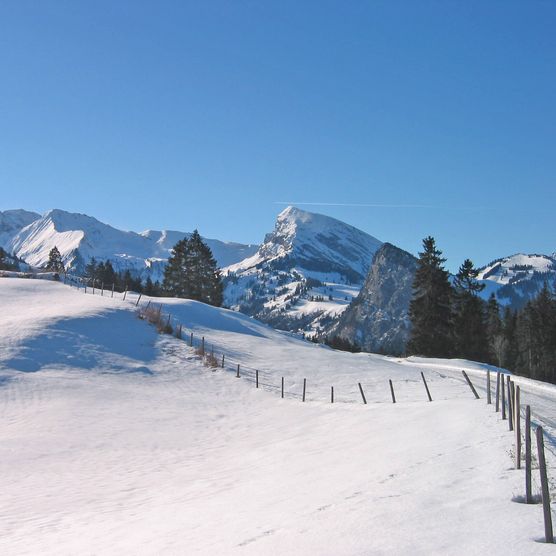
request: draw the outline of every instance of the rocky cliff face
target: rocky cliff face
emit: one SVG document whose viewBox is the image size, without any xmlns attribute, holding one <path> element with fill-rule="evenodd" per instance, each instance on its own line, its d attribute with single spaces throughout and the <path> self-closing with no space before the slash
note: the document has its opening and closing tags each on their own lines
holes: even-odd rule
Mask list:
<svg viewBox="0 0 556 556">
<path fill-rule="evenodd" d="M 386 242 L 375 254 L 370 269 L 360 293 L 342 315 L 333 333 L 343 338 L 356 343 L 365 351 L 393 354 L 403 354 L 409 337 L 410 325 L 408 314 L 409 306 L 412 295 L 412 286 L 417 260 L 414 256 Z"/>
</svg>

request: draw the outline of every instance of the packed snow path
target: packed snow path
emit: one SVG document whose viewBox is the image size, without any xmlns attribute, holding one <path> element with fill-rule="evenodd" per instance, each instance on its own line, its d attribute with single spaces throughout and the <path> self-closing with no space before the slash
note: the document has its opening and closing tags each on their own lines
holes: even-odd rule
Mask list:
<svg viewBox="0 0 556 556">
<path fill-rule="evenodd" d="M 541 507 L 521 505 L 511 500 L 523 494 L 523 471 L 513 470 L 513 436 L 485 400 L 475 400 L 460 377 L 460 362 L 434 361 L 427 371 L 434 403 L 427 402 L 419 375 L 428 362 L 339 353 L 275 332 L 246 317 L 192 302 L 165 299 L 164 304 L 183 324 L 208 337 L 230 357 L 255 367 L 263 363 L 267 379 L 285 376 L 291 393 L 298 392 L 303 378 L 308 378 L 308 401 L 304 404 L 292 395 L 283 400 L 273 391 L 255 388 L 251 381 L 235 379 L 232 372 L 207 370 L 184 341 L 156 334 L 155 329 L 137 318 L 133 302 L 90 295 L 57 283 L 0 278 L 0 489 L 0 553 L 5 554 L 465 554 L 549 554 L 554 549 L 538 542 L 543 532 Z M 554 390 L 548 387 L 536 393 L 554 418 Z M 386 381 L 391 378 L 399 388 L 399 404 L 390 404 Z M 369 405 L 357 403 L 357 381 L 365 384 Z M 335 385 L 341 403 L 327 403 L 329 385 Z"/>
</svg>

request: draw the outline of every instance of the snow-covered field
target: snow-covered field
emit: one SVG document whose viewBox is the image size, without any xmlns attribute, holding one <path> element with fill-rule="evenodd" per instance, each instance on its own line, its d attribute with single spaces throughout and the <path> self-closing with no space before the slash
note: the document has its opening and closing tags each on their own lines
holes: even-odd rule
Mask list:
<svg viewBox="0 0 556 556">
<path fill-rule="evenodd" d="M 0 554 L 284 554 L 339 555 L 372 554 L 550 554 L 555 549 L 543 543 L 542 507 L 512 501 L 524 493 L 524 473 L 513 469 L 513 435 L 484 399 L 484 367 L 470 362 L 414 359 L 393 359 L 375 355 L 340 353 L 273 330 L 243 315 L 184 300 L 154 300 L 197 337 L 205 336 L 207 349 L 226 356 L 227 368 L 213 371 L 203 366 L 186 342 L 161 334 L 136 315 L 135 296 L 100 297 L 53 282 L 0 278 Z M 523 402 L 532 404 L 535 416 L 554 435 L 556 388 L 517 378 L 524 390 Z M 460 374 L 466 368 L 483 397 L 476 401 Z M 428 403 L 420 373 L 426 375 L 434 402 Z M 398 404 L 391 403 L 388 379 L 393 380 Z M 300 401 L 303 378 L 307 379 L 307 403 Z M 260 369 L 261 389 L 254 388 L 254 368 Z M 357 382 L 362 384 L 369 404 L 363 406 Z M 329 403 L 330 385 L 335 387 L 336 404 Z M 281 376 L 285 382 L 285 399 L 280 398 Z M 234 378 L 237 361 L 243 378 Z M 549 450 L 551 475 L 554 461 Z"/>
</svg>

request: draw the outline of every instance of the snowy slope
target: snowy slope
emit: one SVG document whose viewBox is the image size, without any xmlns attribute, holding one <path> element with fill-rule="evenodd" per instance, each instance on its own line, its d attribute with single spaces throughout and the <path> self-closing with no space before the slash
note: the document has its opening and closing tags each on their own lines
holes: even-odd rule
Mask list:
<svg viewBox="0 0 556 556">
<path fill-rule="evenodd" d="M 487 286 L 482 294 L 486 299 L 490 293 L 494 293 L 501 304 L 519 308 L 523 306 L 528 300 L 534 297 L 546 282 L 550 285 L 556 284 L 556 258 L 552 256 L 533 254 L 524 254 L 521 253 L 498 259 L 481 268 L 479 277 Z"/>
<path fill-rule="evenodd" d="M 7 244 L 7 249 L 33 266 L 43 266 L 47 261 L 50 250 L 56 245 L 60 251 L 65 263 L 79 271 L 93 256 L 98 260 L 111 260 L 116 270 L 130 269 L 145 277 L 149 274 L 155 280 L 161 278 L 165 262 L 170 254 L 170 250 L 176 242 L 186 236 L 186 232 L 164 232 L 148 231 L 141 234 L 119 230 L 87 215 L 72 213 L 56 209 L 48 212 L 16 233 Z M 235 262 L 254 252 L 257 247 L 208 239 L 205 240 L 213 252 L 218 263 L 222 266 Z"/>
<path fill-rule="evenodd" d="M 247 375 L 238 381 L 233 372 L 203 368 L 185 342 L 155 334 L 154 329 L 135 317 L 134 300 L 86 295 L 57 283 L 0 278 L 0 344 L 0 488 L 0 549 L 3 554 L 208 554 L 344 555 L 367 554 L 498 554 L 538 554 L 547 550 L 535 541 L 542 536 L 542 508 L 514 503 L 512 498 L 523 493 L 523 472 L 512 470 L 512 435 L 484 400 L 474 400 L 459 374 L 467 366 L 477 384 L 484 384 L 484 368 L 462 361 L 400 360 L 362 354 L 339 353 L 272 330 L 242 315 L 184 300 L 163 300 L 164 307 L 197 335 L 205 334 L 228 359 L 259 367 L 265 372 L 258 391 Z M 389 403 L 387 379 L 392 378 L 400 398 L 396 404 Z M 424 370 L 435 402 L 426 401 L 420 375 Z M 361 404 L 355 381 L 362 381 L 370 404 Z M 538 393 L 554 411 L 554 388 Z M 298 400 L 303 377 L 308 377 L 307 403 Z M 274 388 L 285 375 L 287 388 L 284 400 Z M 336 386 L 337 404 L 327 403 L 331 383 Z"/>
<path fill-rule="evenodd" d="M 0 211 L 0 247 L 7 249 L 8 245 L 14 236 L 21 230 L 36 220 L 40 218 L 40 215 L 36 213 L 19 209 L 14 210 Z"/>
<path fill-rule="evenodd" d="M 307 212 L 290 206 L 278 215 L 274 231 L 266 235 L 263 243 L 255 255 L 225 269 L 228 275 L 226 282 L 225 299 L 226 304 L 281 329 L 296 331 L 318 331 L 329 322 L 335 320 L 359 291 L 369 267 L 373 256 L 382 243 L 375 238 L 347 224 L 327 216 Z"/>
</svg>

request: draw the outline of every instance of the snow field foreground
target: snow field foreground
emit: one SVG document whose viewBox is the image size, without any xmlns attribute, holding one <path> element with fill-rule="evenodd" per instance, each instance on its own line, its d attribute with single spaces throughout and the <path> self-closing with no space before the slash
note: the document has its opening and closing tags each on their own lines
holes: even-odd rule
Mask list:
<svg viewBox="0 0 556 556">
<path fill-rule="evenodd" d="M 0 553 L 5 554 L 443 554 L 548 554 L 553 548 L 535 541 L 543 537 L 542 508 L 512 502 L 523 493 L 523 471 L 513 470 L 511 434 L 484 400 L 475 400 L 451 362 L 434 361 L 434 370 L 424 368 L 425 362 L 335 352 L 276 332 L 244 316 L 183 300 L 162 300 L 165 308 L 198 336 L 205 334 L 227 357 L 255 367 L 264 363 L 264 382 L 258 391 L 248 379 L 235 379 L 233 371 L 206 369 L 185 342 L 160 334 L 137 317 L 134 303 L 92 295 L 55 283 L 7 278 L 0 280 L 0 489 Z M 283 375 L 290 395 L 283 399 L 271 388 Z M 427 402 L 419 373 L 425 370 L 434 402 Z M 304 377 L 308 379 L 307 404 L 295 397 Z M 396 385 L 399 404 L 389 403 L 388 378 Z M 356 382 L 363 382 L 369 404 L 361 404 Z M 327 403 L 330 384 L 335 385 L 339 403 Z M 551 388 L 538 395 L 555 405 Z"/>
</svg>

